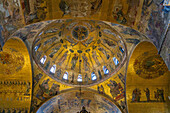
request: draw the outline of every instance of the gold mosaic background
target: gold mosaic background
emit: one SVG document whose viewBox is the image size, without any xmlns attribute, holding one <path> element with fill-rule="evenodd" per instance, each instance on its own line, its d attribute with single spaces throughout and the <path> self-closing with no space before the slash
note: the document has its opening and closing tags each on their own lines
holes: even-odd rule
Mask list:
<svg viewBox="0 0 170 113">
<path fill-rule="evenodd" d="M 170 110 L 170 101 L 167 96 L 170 95 L 169 72 L 164 63 L 169 67 L 170 63 L 169 52 L 168 35 L 165 36 L 168 27 L 169 17 L 168 19 L 169 12 L 165 9 L 169 7 L 164 7 L 161 0 L 80 0 L 5 0 L 0 0 L 0 38 L 2 38 L 5 44 L 3 48 L 3 52 L 0 52 L 1 63 L 0 64 L 0 112 L 30 112 L 28 111 L 35 112 L 48 99 L 65 91 L 73 87 L 71 87 L 57 82 L 45 74 L 35 63 L 32 58 L 32 46 L 34 38 L 40 31 L 40 30 L 53 21 L 47 21 L 45 20 L 58 19 L 83 19 L 98 20 L 111 21 L 107 23 L 117 30 L 124 39 L 127 47 L 128 56 L 127 61 L 121 69 L 117 73 L 107 80 L 89 88 L 96 90 L 99 94 L 107 96 L 113 99 L 115 104 L 125 113 L 127 109 L 131 113 L 144 113 L 142 112 L 151 113 L 168 113 Z M 159 60 L 155 59 L 142 63 L 147 60 L 141 56 L 145 55 L 145 51 Z M 150 101 L 147 103 L 147 95 L 146 97 L 147 87 L 150 92 Z M 149 41 L 151 40 L 155 46 L 149 43 L 144 43 L 138 44 L 143 41 Z M 21 39 L 13 39 L 7 40 L 11 37 L 18 37 Z M 141 59 L 137 64 L 134 68 L 135 61 Z M 142 33 L 141 34 L 130 28 L 134 28 Z M 137 96 L 133 93 L 137 87 Z M 163 56 L 156 55 L 159 52 Z M 133 51 L 137 44 L 138 45 L 134 52 Z M 159 70 L 153 72 L 154 68 Z M 0 51 L 3 45 L 0 44 Z M 159 65 L 163 69 L 158 69 Z M 145 36 L 151 38 L 148 40 Z M 166 39 L 164 43 L 162 41 Z M 145 79 L 149 77 L 151 79 Z M 129 28 L 124 26 L 129 26 Z M 128 60 L 130 60 L 129 65 Z M 163 46 L 161 51 L 162 44 Z"/>
<path fill-rule="evenodd" d="M 6 60 L 2 60 L 2 56 L 1 59 L 1 69 L 3 73 L 0 73 L 0 108 L 1 112 L 7 112 L 11 111 L 16 112 L 30 112 L 31 99 L 32 93 L 32 72 L 30 58 L 27 48 L 23 42 L 18 38 L 10 38 L 5 44 L 3 48 L 3 52 L 0 52 L 1 56 L 5 54 L 5 58 L 3 57 Z M 14 58 L 13 55 L 16 55 Z M 11 58 L 12 55 L 12 60 Z"/>
<path fill-rule="evenodd" d="M 157 76 L 159 77 L 153 78 L 147 78 L 139 76 L 135 70 L 134 65 L 135 60 L 144 53 L 147 52 L 151 55 L 158 56 L 156 48 L 151 44 L 147 42 L 143 42 L 137 46 L 134 51 L 130 59 L 130 60 L 127 72 L 126 85 L 126 95 L 127 99 L 128 111 L 133 113 L 137 112 L 138 113 L 147 112 L 147 113 L 151 112 L 160 113 L 167 113 L 168 111 L 168 105 L 169 101 L 168 97 L 169 93 L 169 76 L 170 74 L 166 66 L 163 62 L 162 57 L 160 63 L 161 64 L 152 65 L 152 64 L 149 66 L 155 67 L 155 68 L 160 65 L 161 65 L 162 71 L 165 70 L 165 72 L 162 76 L 157 70 L 150 71 L 150 73 L 153 72 L 155 73 L 149 75 L 154 77 Z M 150 93 L 147 92 L 147 88 L 148 88 Z M 156 57 L 155 57 L 158 61 L 160 59 Z M 144 67 L 142 71 L 146 71 Z M 151 95 L 149 96 L 148 96 L 148 100 L 146 95 Z M 161 93 L 161 90 L 163 90 L 163 93 Z M 144 74 L 144 76 L 147 75 L 149 74 Z M 136 91 L 135 89 L 137 88 L 137 92 L 134 91 Z M 141 60 L 143 59 L 139 59 L 137 60 Z"/>
</svg>

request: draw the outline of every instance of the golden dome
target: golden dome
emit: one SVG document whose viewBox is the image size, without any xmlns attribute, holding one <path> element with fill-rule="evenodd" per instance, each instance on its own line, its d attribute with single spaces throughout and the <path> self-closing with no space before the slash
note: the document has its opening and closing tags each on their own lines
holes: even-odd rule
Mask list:
<svg viewBox="0 0 170 113">
<path fill-rule="evenodd" d="M 114 29 L 109 25 L 104 22 L 100 21 L 88 20 L 73 20 L 69 19 L 67 20 L 57 20 L 42 29 L 35 39 L 33 46 L 33 57 L 35 61 L 44 72 L 52 78 L 60 82 L 76 86 L 80 85 L 87 86 L 92 85 L 98 82 L 105 80 L 110 77 L 119 70 L 124 62 L 126 55 L 126 47 L 122 38 L 115 29 Z"/>
</svg>

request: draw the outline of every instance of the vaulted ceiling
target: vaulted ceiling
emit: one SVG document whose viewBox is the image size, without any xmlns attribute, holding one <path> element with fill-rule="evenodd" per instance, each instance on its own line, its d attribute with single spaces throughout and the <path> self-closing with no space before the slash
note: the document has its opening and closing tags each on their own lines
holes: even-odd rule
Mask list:
<svg viewBox="0 0 170 113">
<path fill-rule="evenodd" d="M 153 105 L 163 107 L 167 105 L 167 98 L 169 94 L 168 86 L 169 74 L 167 67 L 170 69 L 170 58 L 169 54 L 170 50 L 170 34 L 169 21 L 170 17 L 168 4 L 167 0 L 79 0 L 2 0 L 0 3 L 0 44 L 3 49 L 0 53 L 1 62 L 0 65 L 0 73 L 1 83 L 5 87 L 0 89 L 1 94 L 3 98 L 0 98 L 3 102 L 0 106 L 0 111 L 8 111 L 10 110 L 40 112 L 75 112 L 84 106 L 92 112 L 105 111 L 109 113 L 129 112 L 133 112 L 133 107 L 136 107 L 135 112 L 139 111 L 137 101 L 145 107 L 146 98 L 145 93 L 147 88 L 149 88 Z M 160 103 L 154 99 L 154 91 L 165 91 L 165 102 L 160 100 Z M 135 91 L 139 93 L 139 101 L 134 99 L 133 95 Z M 82 89 L 78 87 L 87 87 Z M 18 102 L 19 106 L 14 103 Z M 160 111 L 166 111 L 166 106 L 165 109 Z M 20 87 L 23 90 L 19 91 Z M 13 91 L 14 88 L 18 90 Z M 31 104 L 31 110 L 29 107 Z"/>
<path fill-rule="evenodd" d="M 80 0 L 82 1 L 76 0 L 19 0 L 2 0 L 0 3 L 0 24 L 4 29 L 2 34 L 5 40 L 15 31 L 19 28 L 21 28 L 26 25 L 37 22 L 46 20 L 59 19 L 66 19 L 70 18 L 75 19 L 83 19 L 102 20 L 109 21 L 127 26 L 137 30 L 149 37 L 153 42 L 162 56 L 167 65 L 169 64 L 169 57 L 168 53 L 169 49 L 168 44 L 165 43 L 170 39 L 168 39 L 169 29 L 168 31 L 169 23 L 169 11 L 168 0 Z"/>
</svg>

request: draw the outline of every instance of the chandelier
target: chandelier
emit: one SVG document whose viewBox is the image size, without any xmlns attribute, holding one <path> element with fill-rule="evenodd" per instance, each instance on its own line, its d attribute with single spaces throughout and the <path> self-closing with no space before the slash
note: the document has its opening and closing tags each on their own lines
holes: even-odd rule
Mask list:
<svg viewBox="0 0 170 113">
<path fill-rule="evenodd" d="M 81 112 L 80 110 L 80 112 L 76 112 L 79 113 L 91 113 L 87 111 L 83 105 Z"/>
<path fill-rule="evenodd" d="M 91 113 L 89 112 L 88 112 L 85 107 L 86 106 L 83 106 L 81 111 L 76 113 Z M 81 90 L 81 83 L 80 86 L 80 90 L 79 88 L 80 94 L 80 100 L 81 98 L 82 93 Z"/>
</svg>

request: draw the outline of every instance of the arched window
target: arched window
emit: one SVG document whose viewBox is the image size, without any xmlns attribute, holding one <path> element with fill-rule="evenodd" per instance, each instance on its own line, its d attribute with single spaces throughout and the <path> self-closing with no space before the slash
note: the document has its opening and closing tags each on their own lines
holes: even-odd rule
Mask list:
<svg viewBox="0 0 170 113">
<path fill-rule="evenodd" d="M 41 43 L 37 45 L 34 49 L 36 52 L 38 50 L 41 45 Z"/>
<path fill-rule="evenodd" d="M 91 78 L 93 82 L 94 81 L 98 78 L 97 77 L 93 71 L 91 74 Z"/>
<path fill-rule="evenodd" d="M 109 70 L 105 67 L 107 66 L 103 66 L 103 70 L 104 74 L 109 74 Z"/>
<path fill-rule="evenodd" d="M 119 50 L 123 53 L 124 53 L 124 49 L 121 47 L 119 47 Z"/>
<path fill-rule="evenodd" d="M 43 34 L 43 31 L 38 35 L 39 36 Z"/>
<path fill-rule="evenodd" d="M 41 58 L 40 62 L 43 64 L 45 63 L 47 56 L 45 55 Z"/>
<path fill-rule="evenodd" d="M 50 70 L 50 73 L 54 74 L 56 70 L 56 65 L 53 65 Z"/>
<path fill-rule="evenodd" d="M 77 80 L 78 82 L 82 82 L 82 76 L 83 75 L 79 74 Z"/>
<path fill-rule="evenodd" d="M 65 80 L 68 80 L 68 72 L 66 71 L 63 76 L 64 81 Z"/>
<path fill-rule="evenodd" d="M 113 60 L 116 66 L 117 64 L 118 66 L 119 62 L 116 57 L 113 57 Z"/>
</svg>

